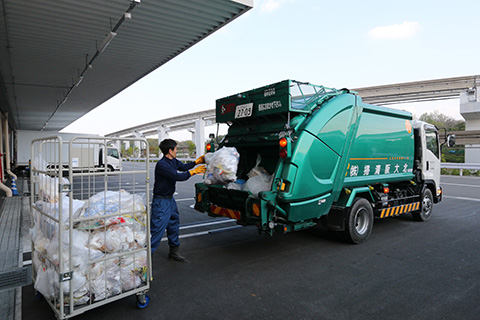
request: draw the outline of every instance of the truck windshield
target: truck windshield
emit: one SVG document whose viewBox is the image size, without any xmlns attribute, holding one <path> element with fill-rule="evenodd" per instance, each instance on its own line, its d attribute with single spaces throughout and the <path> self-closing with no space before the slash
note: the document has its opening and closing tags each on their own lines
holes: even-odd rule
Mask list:
<svg viewBox="0 0 480 320">
<path fill-rule="evenodd" d="M 117 159 L 119 159 L 119 154 L 118 149 L 114 149 L 108 148 L 108 152 L 107 155 L 113 157 Z"/>
</svg>

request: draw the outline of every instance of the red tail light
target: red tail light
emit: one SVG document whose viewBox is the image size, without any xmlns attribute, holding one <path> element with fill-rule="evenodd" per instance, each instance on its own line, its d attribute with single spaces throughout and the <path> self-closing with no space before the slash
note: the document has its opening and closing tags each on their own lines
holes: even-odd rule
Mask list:
<svg viewBox="0 0 480 320">
<path fill-rule="evenodd" d="M 279 141 L 280 150 L 279 153 L 280 158 L 284 159 L 290 156 L 290 146 L 289 141 L 286 137 L 282 137 Z"/>
</svg>

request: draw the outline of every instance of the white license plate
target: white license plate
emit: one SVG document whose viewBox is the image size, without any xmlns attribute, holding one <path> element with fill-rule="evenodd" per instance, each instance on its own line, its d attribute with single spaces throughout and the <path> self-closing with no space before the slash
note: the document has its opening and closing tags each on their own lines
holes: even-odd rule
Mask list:
<svg viewBox="0 0 480 320">
<path fill-rule="evenodd" d="M 249 103 L 247 104 L 239 105 L 236 107 L 235 114 L 235 118 L 243 118 L 252 116 L 253 107 L 253 103 Z"/>
</svg>

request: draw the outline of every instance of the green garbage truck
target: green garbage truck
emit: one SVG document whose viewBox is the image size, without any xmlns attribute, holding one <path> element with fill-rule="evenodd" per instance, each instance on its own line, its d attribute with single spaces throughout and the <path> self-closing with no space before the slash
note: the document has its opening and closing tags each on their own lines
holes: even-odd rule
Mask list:
<svg viewBox="0 0 480 320">
<path fill-rule="evenodd" d="M 228 133 L 221 142 L 219 147 L 234 147 L 240 155 L 236 174 L 239 179 L 248 183 L 248 174 L 255 168 L 261 167 L 270 177 L 268 186 L 256 194 L 240 188 L 228 188 L 224 185 L 200 183 L 195 184 L 195 209 L 213 216 L 224 216 L 235 219 L 241 225 L 257 225 L 259 231 L 272 235 L 275 231 L 288 232 L 300 230 L 321 224 L 330 230 L 338 232 L 347 242 L 360 243 L 369 238 L 375 218 L 386 218 L 410 213 L 414 220 L 425 221 L 430 220 L 433 204 L 442 200 L 442 189 L 440 185 L 440 143 L 437 128 L 430 124 L 412 119 L 412 115 L 408 112 L 367 104 L 357 94 L 346 89 L 339 90 L 291 80 L 287 80 L 216 100 L 216 122 L 229 124 Z"/>
</svg>

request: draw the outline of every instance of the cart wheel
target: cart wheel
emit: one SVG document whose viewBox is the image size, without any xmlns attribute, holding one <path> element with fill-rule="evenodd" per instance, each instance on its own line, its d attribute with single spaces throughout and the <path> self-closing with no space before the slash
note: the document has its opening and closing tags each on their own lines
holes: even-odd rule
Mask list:
<svg viewBox="0 0 480 320">
<path fill-rule="evenodd" d="M 137 295 L 137 306 L 139 309 L 143 309 L 147 307 L 149 303 L 150 299 L 148 295 L 144 294 L 140 294 L 142 295 Z"/>
</svg>

